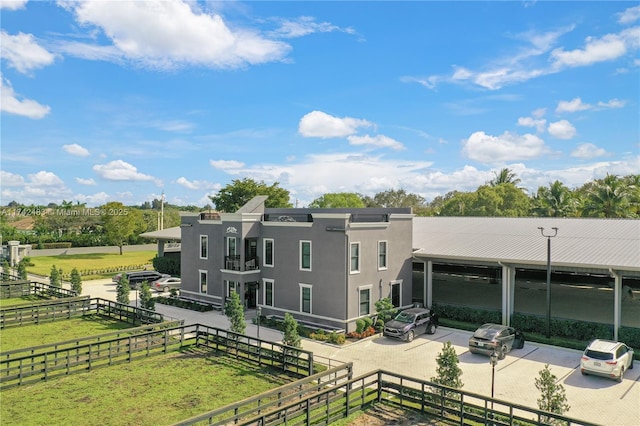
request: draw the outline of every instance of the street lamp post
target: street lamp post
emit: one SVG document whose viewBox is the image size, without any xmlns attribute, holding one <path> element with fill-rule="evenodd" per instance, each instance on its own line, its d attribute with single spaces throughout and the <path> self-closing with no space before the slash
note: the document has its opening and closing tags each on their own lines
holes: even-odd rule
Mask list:
<svg viewBox="0 0 640 426">
<path fill-rule="evenodd" d="M 550 287 L 551 279 L 551 239 L 557 235 L 558 229 L 557 227 L 552 227 L 553 234 L 544 234 L 544 227 L 538 227 L 543 237 L 547 238 L 547 270 L 546 293 L 546 337 L 550 339 L 550 329 L 551 307 Z"/>
<path fill-rule="evenodd" d="M 257 315 L 257 337 L 259 340 L 260 336 L 260 328 L 261 312 L 261 308 L 259 305 L 256 309 Z"/>
<path fill-rule="evenodd" d="M 495 366 L 497 365 L 498 361 L 498 356 L 494 349 L 489 358 L 491 366 L 492 366 L 491 387 L 491 418 L 494 418 L 493 413 L 494 405 L 493 401 L 494 397 L 495 371 Z"/>
</svg>

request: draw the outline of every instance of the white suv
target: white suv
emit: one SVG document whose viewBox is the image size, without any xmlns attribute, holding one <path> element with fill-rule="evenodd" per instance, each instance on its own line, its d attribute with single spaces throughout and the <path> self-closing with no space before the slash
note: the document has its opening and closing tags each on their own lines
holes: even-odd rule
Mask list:
<svg viewBox="0 0 640 426">
<path fill-rule="evenodd" d="M 623 343 L 607 340 L 596 339 L 589 344 L 582 355 L 580 369 L 583 375 L 590 374 L 613 378 L 621 383 L 625 370 L 633 368 L 633 358 L 634 350 Z"/>
</svg>

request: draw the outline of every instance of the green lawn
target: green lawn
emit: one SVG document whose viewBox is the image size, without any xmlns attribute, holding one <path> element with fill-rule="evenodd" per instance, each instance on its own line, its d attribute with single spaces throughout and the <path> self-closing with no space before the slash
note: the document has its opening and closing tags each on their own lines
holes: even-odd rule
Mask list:
<svg viewBox="0 0 640 426">
<path fill-rule="evenodd" d="M 62 268 L 64 274 L 69 274 L 74 267 L 83 274 L 83 279 L 88 279 L 107 278 L 116 274 L 118 268 L 125 268 L 136 266 L 136 269 L 141 269 L 145 266 L 151 265 L 153 258 L 157 255 L 156 251 L 136 251 L 132 252 L 126 252 L 121 255 L 114 253 L 95 253 L 31 257 L 30 260 L 34 265 L 27 268 L 28 272 L 48 276 L 53 265 L 58 269 Z M 93 270 L 106 271 L 101 273 L 88 275 L 81 271 Z"/>
<path fill-rule="evenodd" d="M 33 295 L 25 296 L 17 298 L 0 299 L 0 307 L 11 307 L 23 305 L 28 305 L 45 300 L 50 300 L 50 299 Z"/>
<path fill-rule="evenodd" d="M 39 324 L 29 325 L 18 327 L 11 327 L 0 329 L 0 351 L 6 351 L 33 346 L 65 341 L 87 336 L 91 336 L 134 327 L 132 324 L 120 321 L 116 319 L 95 315 L 89 315 L 81 317 Z"/>
<path fill-rule="evenodd" d="M 295 380 L 278 370 L 262 367 L 227 356 L 186 351 L 167 355 L 156 356 L 140 361 L 96 370 L 49 381 L 1 391 L 0 417 L 3 426 L 96 424 L 107 425 L 168 425 L 263 392 Z"/>
</svg>

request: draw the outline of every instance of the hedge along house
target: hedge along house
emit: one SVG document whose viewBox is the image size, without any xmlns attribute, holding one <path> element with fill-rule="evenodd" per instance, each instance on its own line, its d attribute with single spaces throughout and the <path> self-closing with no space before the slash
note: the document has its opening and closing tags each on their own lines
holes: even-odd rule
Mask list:
<svg viewBox="0 0 640 426">
<path fill-rule="evenodd" d="M 612 325 L 614 338 L 618 338 L 618 331 L 621 326 L 640 328 L 640 221 L 630 219 L 526 218 L 467 217 L 415 217 L 413 221 L 414 269 L 414 300 L 431 307 L 433 303 L 500 311 L 503 324 L 510 325 L 515 312 L 546 317 L 547 307 L 547 240 L 539 228 L 544 228 L 544 235 L 553 235 L 552 227 L 558 228 L 557 235 L 551 238 L 551 261 L 550 310 L 551 318 L 566 318 Z"/>
<path fill-rule="evenodd" d="M 222 305 L 232 292 L 238 292 L 247 309 L 260 308 L 263 315 L 283 316 L 290 312 L 299 322 L 312 326 L 349 331 L 354 329 L 356 319 L 375 314 L 375 301 L 389 296 L 396 307 L 406 307 L 412 305 L 412 214 L 410 208 L 351 209 L 271 209 L 264 206 L 265 196 L 254 198 L 234 213 L 205 213 L 181 216 L 181 269 L 182 281 L 181 296 Z"/>
</svg>

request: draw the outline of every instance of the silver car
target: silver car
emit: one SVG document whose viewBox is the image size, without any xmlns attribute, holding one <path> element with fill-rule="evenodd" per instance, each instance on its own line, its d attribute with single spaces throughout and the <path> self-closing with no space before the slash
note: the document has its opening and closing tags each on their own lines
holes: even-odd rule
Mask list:
<svg viewBox="0 0 640 426">
<path fill-rule="evenodd" d="M 622 381 L 625 370 L 633 368 L 633 358 L 634 352 L 632 348 L 623 343 L 607 340 L 596 339 L 589 344 L 582 355 L 580 363 L 580 370 L 583 375 L 590 374 L 612 378 L 619 382 Z"/>
<path fill-rule="evenodd" d="M 151 283 L 150 287 L 154 290 L 158 292 L 167 292 L 173 289 L 180 289 L 181 285 L 181 278 L 177 277 L 164 277 Z"/>
</svg>

